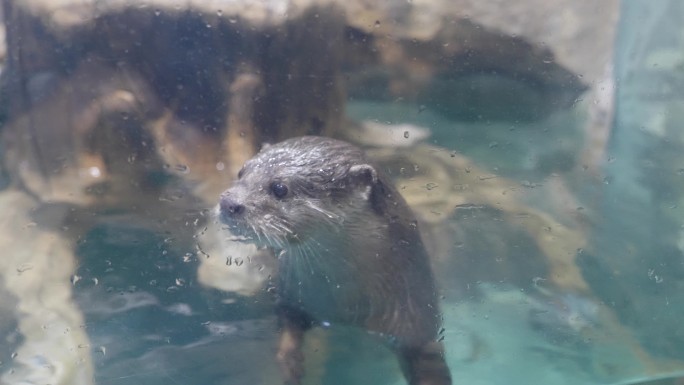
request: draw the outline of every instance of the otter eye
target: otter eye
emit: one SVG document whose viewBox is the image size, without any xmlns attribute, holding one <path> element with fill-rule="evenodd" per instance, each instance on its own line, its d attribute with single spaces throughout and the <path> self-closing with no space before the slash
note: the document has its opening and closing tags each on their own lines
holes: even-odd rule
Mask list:
<svg viewBox="0 0 684 385">
<path fill-rule="evenodd" d="M 284 184 L 280 182 L 275 182 L 273 183 L 272 183 L 270 188 L 272 193 L 276 198 L 281 199 L 287 196 L 288 192 L 288 187 Z"/>
<path fill-rule="evenodd" d="M 241 179 L 244 174 L 244 167 L 240 169 L 237 175 L 237 178 L 240 179 Z"/>
</svg>

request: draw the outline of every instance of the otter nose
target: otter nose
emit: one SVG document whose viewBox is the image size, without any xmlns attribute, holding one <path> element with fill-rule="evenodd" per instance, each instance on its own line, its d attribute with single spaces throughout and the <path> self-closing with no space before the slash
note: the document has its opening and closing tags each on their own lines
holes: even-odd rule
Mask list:
<svg viewBox="0 0 684 385">
<path fill-rule="evenodd" d="M 222 213 L 229 215 L 238 215 L 244 212 L 245 207 L 241 204 L 233 197 L 229 195 L 222 195 L 220 202 L 220 209 Z"/>
</svg>

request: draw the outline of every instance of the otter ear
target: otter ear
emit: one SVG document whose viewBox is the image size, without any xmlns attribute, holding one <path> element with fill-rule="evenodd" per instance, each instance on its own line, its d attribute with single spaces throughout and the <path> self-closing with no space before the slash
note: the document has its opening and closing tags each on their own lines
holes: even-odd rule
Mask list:
<svg viewBox="0 0 684 385">
<path fill-rule="evenodd" d="M 267 149 L 271 146 L 271 144 L 266 142 L 263 142 L 261 145 L 261 149 L 260 147 L 259 152 L 263 151 Z"/>
<path fill-rule="evenodd" d="M 365 200 L 369 200 L 373 187 L 377 182 L 377 173 L 374 167 L 368 164 L 362 164 L 351 166 L 348 173 L 353 185 L 360 193 Z"/>
</svg>

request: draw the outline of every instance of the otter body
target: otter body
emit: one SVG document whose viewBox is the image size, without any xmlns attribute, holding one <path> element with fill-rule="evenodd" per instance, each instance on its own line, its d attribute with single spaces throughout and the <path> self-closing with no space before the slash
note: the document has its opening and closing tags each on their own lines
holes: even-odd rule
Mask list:
<svg viewBox="0 0 684 385">
<path fill-rule="evenodd" d="M 443 345 L 437 340 L 440 323 L 439 306 L 428 256 L 422 243 L 415 219 L 408 206 L 384 174 L 369 163 L 360 149 L 342 141 L 320 137 L 299 137 L 269 146 L 245 163 L 234 186 L 223 193 L 219 205 L 220 217 L 233 233 L 259 245 L 273 248 L 279 258 L 278 307 L 281 335 L 278 357 L 287 381 L 298 384 L 303 374 L 301 346 L 304 332 L 309 328 L 322 322 L 351 324 L 385 336 L 392 341 L 409 384 L 451 384 L 450 373 L 444 360 Z"/>
</svg>

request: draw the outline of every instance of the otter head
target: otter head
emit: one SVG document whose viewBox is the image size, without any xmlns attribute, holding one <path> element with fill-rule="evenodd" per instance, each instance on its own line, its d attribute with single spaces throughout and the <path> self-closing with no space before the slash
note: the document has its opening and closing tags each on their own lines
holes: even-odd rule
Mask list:
<svg viewBox="0 0 684 385">
<path fill-rule="evenodd" d="M 238 174 L 238 181 L 222 194 L 218 208 L 220 220 L 235 234 L 261 245 L 284 248 L 289 244 L 304 241 L 318 234 L 339 231 L 346 226 L 355 226 L 355 213 L 370 209 L 374 187 L 378 182 L 376 170 L 366 162 L 361 150 L 345 142 L 321 137 L 301 137 L 287 140 L 274 145 L 266 146 L 253 158 L 246 162 Z"/>
</svg>

